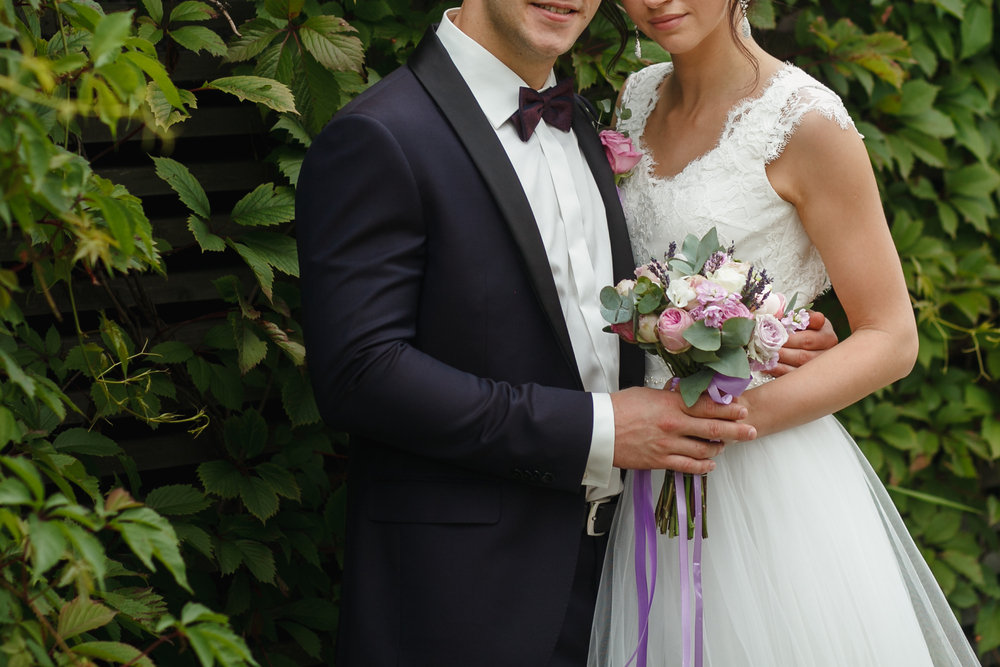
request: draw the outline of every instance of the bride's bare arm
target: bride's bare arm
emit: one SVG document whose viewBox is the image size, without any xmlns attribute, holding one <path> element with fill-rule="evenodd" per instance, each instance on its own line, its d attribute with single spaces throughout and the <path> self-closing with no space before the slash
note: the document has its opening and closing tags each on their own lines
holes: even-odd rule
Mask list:
<svg viewBox="0 0 1000 667">
<path fill-rule="evenodd" d="M 796 207 L 809 236 L 821 254 L 838 297 L 848 317 L 852 332 L 845 340 L 801 368 L 744 395 L 743 403 L 749 410 L 748 420 L 763 435 L 787 429 L 836 411 L 907 375 L 915 362 L 918 346 L 914 316 L 898 257 L 884 215 L 877 186 L 863 142 L 856 132 L 844 129 L 817 113 L 808 113 L 780 157 L 768 167 L 768 177 L 777 193 Z"/>
</svg>

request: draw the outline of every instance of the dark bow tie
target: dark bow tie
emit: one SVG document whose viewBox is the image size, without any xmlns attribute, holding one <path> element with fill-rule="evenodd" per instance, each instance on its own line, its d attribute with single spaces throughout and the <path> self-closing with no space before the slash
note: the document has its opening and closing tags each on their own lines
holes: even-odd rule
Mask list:
<svg viewBox="0 0 1000 667">
<path fill-rule="evenodd" d="M 520 88 L 518 110 L 510 117 L 522 141 L 528 141 L 540 121 L 544 119 L 547 124 L 564 132 L 568 132 L 572 124 L 574 97 L 573 90 L 574 86 L 572 78 L 567 78 L 556 85 L 542 92 L 526 87 Z"/>
</svg>

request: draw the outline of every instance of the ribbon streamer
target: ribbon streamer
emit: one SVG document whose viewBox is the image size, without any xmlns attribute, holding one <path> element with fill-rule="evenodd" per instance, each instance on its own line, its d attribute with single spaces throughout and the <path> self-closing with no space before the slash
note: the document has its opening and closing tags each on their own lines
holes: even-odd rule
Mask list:
<svg viewBox="0 0 1000 667">
<path fill-rule="evenodd" d="M 638 642 L 637 647 L 624 667 L 630 666 L 634 659 L 637 667 L 646 667 L 648 658 L 648 632 L 649 618 L 655 590 L 657 567 L 657 544 L 651 480 L 651 470 L 636 470 L 633 477 L 634 528 L 636 544 L 635 555 L 635 572 L 639 621 Z M 651 582 L 647 582 L 647 555 L 650 562 L 650 572 Z"/>
<path fill-rule="evenodd" d="M 648 656 L 648 624 L 655 589 L 657 560 L 657 542 L 651 485 L 651 473 L 647 470 L 636 470 L 633 479 L 633 493 L 635 548 L 635 570 L 639 623 L 637 647 L 625 667 L 636 661 L 636 667 L 646 667 Z M 683 474 L 674 470 L 679 532 L 678 540 L 682 610 L 682 645 L 683 667 L 692 667 L 691 614 L 690 606 L 691 592 L 691 580 L 688 573 L 687 500 Z M 702 667 L 704 651 L 704 606 L 702 580 L 702 537 L 704 517 L 702 511 L 703 488 L 701 475 L 693 475 L 694 505 L 694 532 L 693 561 L 691 565 L 695 601 L 693 658 L 695 667 Z M 748 388 L 752 378 L 737 378 L 716 373 L 706 391 L 715 402 L 728 405 Z M 647 580 L 647 554 L 651 562 L 652 585 Z M 675 377 L 668 386 L 671 391 L 676 389 L 680 379 Z"/>
</svg>

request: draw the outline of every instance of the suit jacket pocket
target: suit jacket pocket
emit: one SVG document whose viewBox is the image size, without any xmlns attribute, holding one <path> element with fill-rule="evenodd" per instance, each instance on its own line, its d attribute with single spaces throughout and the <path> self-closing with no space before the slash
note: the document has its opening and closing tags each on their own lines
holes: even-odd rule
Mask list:
<svg viewBox="0 0 1000 667">
<path fill-rule="evenodd" d="M 375 480 L 370 488 L 367 501 L 367 517 L 376 522 L 442 524 L 494 524 L 499 521 L 501 510 L 501 488 L 499 484 L 478 481 L 442 480 Z"/>
</svg>

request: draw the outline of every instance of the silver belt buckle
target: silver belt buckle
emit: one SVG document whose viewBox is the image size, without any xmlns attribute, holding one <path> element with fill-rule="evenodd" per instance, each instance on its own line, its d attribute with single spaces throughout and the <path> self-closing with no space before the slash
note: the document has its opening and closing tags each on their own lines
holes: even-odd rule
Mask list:
<svg viewBox="0 0 1000 667">
<path fill-rule="evenodd" d="M 595 526 L 597 511 L 599 506 L 609 502 L 611 498 L 604 498 L 590 502 L 590 508 L 586 527 L 588 536 L 600 536 L 605 534 L 605 532 L 599 533 L 595 532 Z"/>
</svg>

